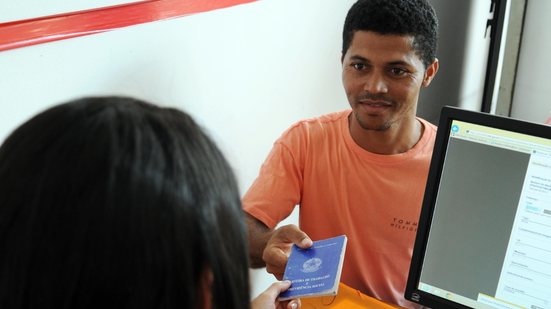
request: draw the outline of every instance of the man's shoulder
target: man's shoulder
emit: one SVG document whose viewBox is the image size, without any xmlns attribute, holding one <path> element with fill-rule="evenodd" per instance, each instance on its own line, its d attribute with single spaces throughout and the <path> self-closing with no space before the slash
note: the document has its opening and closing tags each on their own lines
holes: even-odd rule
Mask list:
<svg viewBox="0 0 551 309">
<path fill-rule="evenodd" d="M 347 118 L 351 112 L 350 108 L 345 110 L 330 113 L 314 118 L 323 123 L 332 123 L 340 121 L 344 118 Z"/>
<path fill-rule="evenodd" d="M 330 129 L 339 126 L 340 122 L 345 120 L 342 118 L 347 118 L 351 111 L 352 110 L 341 110 L 343 111 L 334 112 L 314 117 L 301 120 L 292 125 L 288 130 L 306 130 L 310 131 L 315 130 L 313 131 Z"/>
<path fill-rule="evenodd" d="M 420 117 L 417 117 L 418 120 L 424 125 L 425 131 L 429 131 L 430 134 L 435 134 L 437 130 L 437 126 L 426 120 Z"/>
<path fill-rule="evenodd" d="M 418 151 L 420 151 L 427 154 L 431 154 L 434 147 L 436 136 L 437 130 L 437 126 L 426 120 L 419 117 L 416 118 L 423 124 L 424 128 L 423 134 L 418 142 L 414 147 Z"/>
<path fill-rule="evenodd" d="M 304 119 L 296 122 L 284 132 L 277 142 L 290 145 L 291 144 L 297 145 L 316 144 L 320 140 L 327 140 L 327 136 L 333 136 L 338 140 L 341 134 L 343 125 L 346 125 L 348 115 L 350 114 L 350 110 L 344 110 L 342 111 L 330 113 L 315 117 Z"/>
</svg>

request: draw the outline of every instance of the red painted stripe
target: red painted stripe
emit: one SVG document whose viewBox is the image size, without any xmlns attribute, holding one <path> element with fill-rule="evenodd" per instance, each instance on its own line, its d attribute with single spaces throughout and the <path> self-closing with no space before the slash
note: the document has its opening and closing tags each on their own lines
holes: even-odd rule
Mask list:
<svg viewBox="0 0 551 309">
<path fill-rule="evenodd" d="M 80 36 L 106 31 L 128 26 L 213 10 L 256 1 L 257 0 L 155 0 L 86 11 L 76 12 L 14 22 L 0 23 L 0 51 Z"/>
</svg>

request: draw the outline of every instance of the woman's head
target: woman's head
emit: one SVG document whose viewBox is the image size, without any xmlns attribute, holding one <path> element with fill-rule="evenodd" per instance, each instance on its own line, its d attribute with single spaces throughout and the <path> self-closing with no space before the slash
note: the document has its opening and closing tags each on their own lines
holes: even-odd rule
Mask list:
<svg viewBox="0 0 551 309">
<path fill-rule="evenodd" d="M 216 146 L 187 114 L 174 109 L 158 107 L 135 99 L 120 97 L 98 97 L 81 99 L 50 108 L 28 121 L 11 134 L 0 148 L 0 269 L 0 308 L 79 308 L 96 307 L 139 308 L 198 308 L 208 299 L 198 286 L 202 283 L 211 284 L 213 308 L 228 308 L 247 307 L 249 303 L 247 242 L 236 182 L 228 164 Z"/>
</svg>

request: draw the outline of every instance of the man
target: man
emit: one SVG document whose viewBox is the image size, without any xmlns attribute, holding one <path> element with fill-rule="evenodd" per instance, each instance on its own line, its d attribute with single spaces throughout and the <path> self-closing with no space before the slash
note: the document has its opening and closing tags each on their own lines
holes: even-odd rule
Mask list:
<svg viewBox="0 0 551 309">
<path fill-rule="evenodd" d="M 437 72 L 439 64 L 435 56 L 437 36 L 437 20 L 433 8 L 424 0 L 359 0 L 349 11 L 344 24 L 342 58 L 342 79 L 351 109 L 299 122 L 286 131 L 275 143 L 256 180 L 243 198 L 244 209 L 248 214 L 250 253 L 253 267 L 264 267 L 278 278 L 282 277 L 290 246 L 294 243 L 305 248 L 311 246 L 312 241 L 344 234 L 349 237 L 341 281 L 367 294 L 392 304 L 415 308 L 414 304 L 405 300 L 403 296 L 424 189 L 434 142 L 436 127 L 415 115 L 420 89 L 428 86 Z M 278 222 L 287 217 L 297 203 L 300 207 L 299 226 L 290 225 L 274 229 Z"/>
</svg>

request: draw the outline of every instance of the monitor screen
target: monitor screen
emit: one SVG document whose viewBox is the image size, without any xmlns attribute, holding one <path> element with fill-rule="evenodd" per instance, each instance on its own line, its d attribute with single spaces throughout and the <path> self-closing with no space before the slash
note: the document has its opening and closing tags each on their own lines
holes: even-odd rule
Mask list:
<svg viewBox="0 0 551 309">
<path fill-rule="evenodd" d="M 414 302 L 433 308 L 494 308 L 512 309 L 525 308 L 534 309 L 551 308 L 551 127 L 483 113 L 468 111 L 445 106 L 442 111 L 423 202 L 405 297 Z"/>
</svg>

